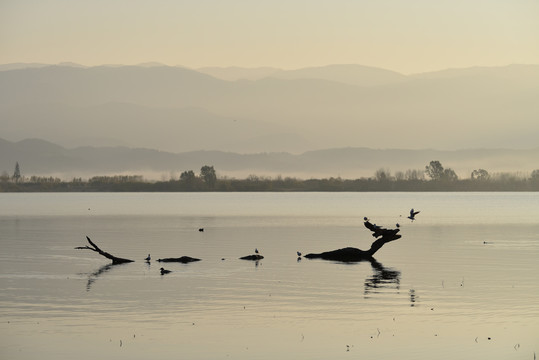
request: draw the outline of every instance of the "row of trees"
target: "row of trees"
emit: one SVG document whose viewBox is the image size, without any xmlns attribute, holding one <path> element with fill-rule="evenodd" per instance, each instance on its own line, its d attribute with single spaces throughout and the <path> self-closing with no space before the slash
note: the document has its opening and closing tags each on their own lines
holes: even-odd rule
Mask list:
<svg viewBox="0 0 539 360">
<path fill-rule="evenodd" d="M 86 181 L 80 178 L 75 178 L 71 181 L 65 182 L 58 178 L 33 176 L 29 178 L 21 177 L 18 163 L 13 177 L 3 176 L 0 180 L 0 191 L 539 191 L 539 169 L 533 171 L 530 177 L 524 177 L 514 174 L 504 173 L 491 175 L 484 169 L 473 170 L 469 178 L 461 180 L 451 168 L 446 168 L 438 161 L 432 161 L 422 170 L 409 170 L 393 174 L 387 169 L 380 169 L 375 172 L 374 177 L 350 180 L 339 178 L 315 179 L 303 180 L 290 177 L 284 178 L 280 176 L 274 178 L 251 175 L 244 179 L 238 179 L 223 177 L 218 178 L 213 166 L 203 165 L 198 175 L 192 170 L 183 171 L 178 180 L 150 182 L 138 175 L 95 176 Z"/>
<path fill-rule="evenodd" d="M 179 181 L 184 184 L 188 188 L 195 189 L 195 188 L 205 187 L 209 189 L 214 189 L 217 181 L 217 177 L 216 172 L 213 166 L 206 165 L 201 168 L 199 177 L 196 176 L 193 170 L 185 171 L 181 173 Z"/>
<path fill-rule="evenodd" d="M 427 177 L 436 182 L 447 182 L 458 181 L 459 179 L 455 171 L 450 168 L 444 168 L 440 161 L 432 161 L 425 167 L 425 171 L 417 170 L 408 170 L 405 172 L 398 171 L 393 176 L 388 169 L 380 169 L 375 172 L 375 179 L 380 182 L 389 181 L 408 181 L 423 180 Z M 499 173 L 492 175 L 486 170 L 480 168 L 472 171 L 469 179 L 473 181 L 503 181 L 524 179 L 523 177 L 515 174 L 507 173 Z M 539 178 L 539 168 L 531 172 L 531 175 L 528 180 L 535 181 Z"/>
</svg>

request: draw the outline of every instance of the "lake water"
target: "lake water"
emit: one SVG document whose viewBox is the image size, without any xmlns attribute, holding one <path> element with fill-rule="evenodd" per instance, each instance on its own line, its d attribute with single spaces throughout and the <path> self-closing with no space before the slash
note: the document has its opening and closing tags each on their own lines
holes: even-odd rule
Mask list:
<svg viewBox="0 0 539 360">
<path fill-rule="evenodd" d="M 1 193 L 0 204 L 0 358 L 5 359 L 450 359 L 533 359 L 539 351 L 539 193 L 113 193 L 23 194 Z M 365 215 L 378 225 L 391 227 L 400 222 L 402 238 L 387 244 L 375 254 L 377 263 L 364 262 L 348 264 L 319 260 L 297 259 L 296 252 L 319 252 L 351 246 L 367 250 L 374 239 L 362 223 Z M 73 248 L 86 245 L 87 235 L 101 248 L 117 256 L 137 260 L 129 264 L 109 266 L 109 260 L 92 251 Z M 191 264 L 144 262 L 149 252 L 153 259 L 186 255 L 203 259 Z M 258 262 L 237 259 L 253 253 L 257 247 L 265 258 Z M 421 211 L 413 223 L 406 218 L 411 207 Z M 160 276 L 159 267 L 170 269 L 172 273 Z"/>
</svg>

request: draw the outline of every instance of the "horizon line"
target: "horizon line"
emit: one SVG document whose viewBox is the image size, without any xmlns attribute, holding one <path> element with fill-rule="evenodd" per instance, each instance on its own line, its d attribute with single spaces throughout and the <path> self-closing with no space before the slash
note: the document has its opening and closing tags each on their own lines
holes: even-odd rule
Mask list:
<svg viewBox="0 0 539 360">
<path fill-rule="evenodd" d="M 393 72 L 407 76 L 419 74 L 441 72 L 451 70 L 458 70 L 480 68 L 501 68 L 513 66 L 539 66 L 539 63 L 510 63 L 502 65 L 473 65 L 461 67 L 449 67 L 436 70 L 427 70 L 419 72 L 412 72 L 406 73 L 384 67 L 354 63 L 333 63 L 322 65 L 308 65 L 301 67 L 293 67 L 289 68 L 270 66 L 272 65 L 254 66 L 222 65 L 210 65 L 194 67 L 179 64 L 171 65 L 157 61 L 149 61 L 130 64 L 124 63 L 104 63 L 97 65 L 86 65 L 81 63 L 70 61 L 64 61 L 55 63 L 37 62 L 33 61 L 29 62 L 22 61 L 20 62 L 1 63 L 0 67 L 22 65 L 30 65 L 27 67 L 20 67 L 15 69 L 1 70 L 0 71 L 18 70 L 33 67 L 61 66 L 72 67 L 79 67 L 87 69 L 91 68 L 100 67 L 161 67 L 180 68 L 197 71 L 201 69 L 213 68 L 222 69 L 242 69 L 246 70 L 269 69 L 274 69 L 278 71 L 293 71 L 307 69 L 323 68 L 333 66 L 357 66 L 375 69 L 379 69 Z"/>
</svg>

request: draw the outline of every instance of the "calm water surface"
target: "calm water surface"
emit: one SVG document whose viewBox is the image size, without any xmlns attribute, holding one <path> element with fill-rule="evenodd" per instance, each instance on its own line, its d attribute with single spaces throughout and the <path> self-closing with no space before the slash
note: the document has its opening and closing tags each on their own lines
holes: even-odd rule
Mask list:
<svg viewBox="0 0 539 360">
<path fill-rule="evenodd" d="M 110 193 L 71 194 L 0 194 L 0 359 L 108 358 L 113 359 L 350 359 L 533 359 L 539 353 L 539 193 Z M 363 225 L 363 216 L 384 227 L 400 222 L 402 238 L 383 247 L 376 255 L 377 263 L 364 262 L 349 264 L 297 258 L 296 252 L 319 252 L 350 246 L 367 249 L 374 239 Z M 137 260 L 130 264 L 109 266 L 109 260 L 92 251 L 73 248 L 86 245 L 86 235 L 113 255 Z M 142 261 L 150 252 L 153 259 L 186 255 L 203 259 L 195 264 L 164 264 L 172 273 L 160 276 L 161 263 Z M 257 263 L 237 259 L 253 253 L 257 247 L 265 258 Z M 405 218 L 411 207 L 421 211 L 414 223 Z"/>
</svg>

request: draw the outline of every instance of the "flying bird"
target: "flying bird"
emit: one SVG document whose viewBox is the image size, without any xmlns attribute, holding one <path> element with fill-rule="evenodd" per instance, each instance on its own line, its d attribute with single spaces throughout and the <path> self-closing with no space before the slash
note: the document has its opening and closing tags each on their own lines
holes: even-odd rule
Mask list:
<svg viewBox="0 0 539 360">
<path fill-rule="evenodd" d="M 161 275 L 167 274 L 171 272 L 170 270 L 167 270 L 161 267 L 160 270 Z"/>
<path fill-rule="evenodd" d="M 414 211 L 413 207 L 410 211 L 410 215 L 407 217 L 413 221 L 415 220 L 415 215 L 416 215 L 421 212 L 419 211 Z"/>
<path fill-rule="evenodd" d="M 148 261 L 152 260 L 151 259 L 151 257 L 149 253 L 148 256 L 143 260 Z"/>
</svg>

